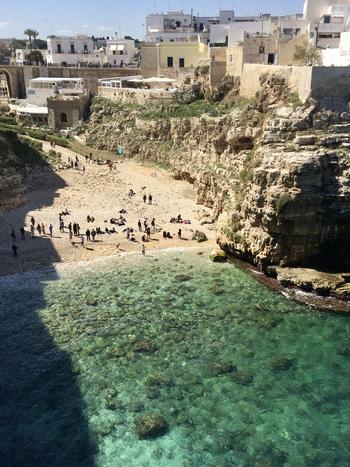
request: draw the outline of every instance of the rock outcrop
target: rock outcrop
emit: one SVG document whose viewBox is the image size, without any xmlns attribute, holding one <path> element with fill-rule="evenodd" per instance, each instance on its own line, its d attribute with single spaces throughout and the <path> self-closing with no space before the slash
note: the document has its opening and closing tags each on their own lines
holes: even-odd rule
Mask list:
<svg viewBox="0 0 350 467">
<path fill-rule="evenodd" d="M 271 106 L 249 105 L 242 109 L 232 109 L 231 113 L 215 117 L 204 115 L 199 118 L 162 118 L 161 112 L 151 118 L 142 118 L 140 110 L 113 108 L 98 101 L 94 106 L 90 123 L 81 130 L 88 144 L 104 149 L 113 150 L 121 143 L 127 156 L 165 166 L 173 171 L 174 177 L 187 180 L 195 185 L 198 195 L 198 203 L 214 208 L 214 215 L 219 227 L 218 241 L 223 250 L 254 263 L 265 270 L 270 265 L 293 266 L 337 263 L 350 263 L 350 137 L 348 131 L 350 115 L 318 111 L 316 101 L 310 101 L 303 106 L 296 107 L 292 104 L 276 105 L 278 98 L 287 99 L 279 81 L 279 89 L 268 100 L 265 92 L 263 103 L 269 102 Z"/>
</svg>

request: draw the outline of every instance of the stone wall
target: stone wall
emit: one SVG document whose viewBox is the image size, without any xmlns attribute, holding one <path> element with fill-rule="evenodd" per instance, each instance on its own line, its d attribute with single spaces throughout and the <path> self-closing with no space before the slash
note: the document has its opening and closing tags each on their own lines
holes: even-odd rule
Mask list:
<svg viewBox="0 0 350 467">
<path fill-rule="evenodd" d="M 175 93 L 171 93 L 167 91 L 163 90 L 135 89 L 124 89 L 108 88 L 100 86 L 98 89 L 98 96 L 111 100 L 115 102 L 126 103 L 134 103 L 142 105 L 150 102 L 155 103 L 164 103 L 164 101 L 169 102 L 175 100 Z"/>
<path fill-rule="evenodd" d="M 61 129 L 78 126 L 81 120 L 83 119 L 84 113 L 88 105 L 90 97 L 89 95 L 85 95 L 81 96 L 67 99 L 58 98 L 54 98 L 48 99 L 48 121 L 50 128 L 57 129 Z M 64 113 L 66 116 L 66 122 L 62 122 L 61 115 Z"/>
</svg>

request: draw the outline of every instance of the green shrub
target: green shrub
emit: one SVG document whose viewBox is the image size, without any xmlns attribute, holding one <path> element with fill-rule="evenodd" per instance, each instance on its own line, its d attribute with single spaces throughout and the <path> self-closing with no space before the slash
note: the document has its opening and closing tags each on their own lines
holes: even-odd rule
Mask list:
<svg viewBox="0 0 350 467">
<path fill-rule="evenodd" d="M 14 127 L 17 123 L 15 118 L 5 115 L 0 115 L 0 124 L 14 125 Z"/>
<path fill-rule="evenodd" d="M 284 194 L 277 199 L 276 206 L 277 213 L 280 214 L 285 206 L 291 201 L 290 195 Z"/>
<path fill-rule="evenodd" d="M 65 138 L 60 136 L 50 135 L 46 135 L 46 141 L 55 143 L 56 144 L 63 147 L 70 147 L 70 141 Z"/>
</svg>

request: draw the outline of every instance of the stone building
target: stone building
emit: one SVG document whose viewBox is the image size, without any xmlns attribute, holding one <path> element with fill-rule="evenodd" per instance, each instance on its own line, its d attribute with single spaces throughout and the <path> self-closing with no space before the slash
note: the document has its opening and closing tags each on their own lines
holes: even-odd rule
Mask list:
<svg viewBox="0 0 350 467">
<path fill-rule="evenodd" d="M 88 93 L 77 96 L 70 96 L 58 95 L 47 100 L 48 116 L 48 121 L 49 127 L 55 130 L 63 129 L 77 126 L 87 118 L 87 113 L 90 97 Z"/>
</svg>

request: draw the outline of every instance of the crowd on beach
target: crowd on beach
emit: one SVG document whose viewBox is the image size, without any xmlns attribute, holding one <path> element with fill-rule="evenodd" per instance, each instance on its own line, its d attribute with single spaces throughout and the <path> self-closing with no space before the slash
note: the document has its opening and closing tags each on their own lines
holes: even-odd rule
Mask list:
<svg viewBox="0 0 350 467">
<path fill-rule="evenodd" d="M 94 243 L 104 241 L 97 238 L 106 235 L 111 235 L 122 233 L 128 241 L 141 244 L 141 253 L 145 256 L 146 249 L 145 245 L 152 240 L 152 235 L 157 233 L 162 234 L 164 239 L 172 239 L 176 236 L 158 226 L 155 218 L 149 219 L 150 218 L 139 219 L 137 223 L 137 227 L 132 227 L 128 226 L 127 215 L 127 211 L 124 207 L 120 210 L 117 216 L 103 222 L 112 226 L 101 227 L 96 225 L 96 221 L 93 215 L 87 214 L 86 221 L 89 225 L 84 232 L 80 224 L 72 219 L 72 212 L 66 209 L 58 214 L 58 221 L 57 226 L 61 234 L 67 234 L 70 244 L 74 247 L 80 246 L 85 249 L 87 242 Z M 19 229 L 12 228 L 10 235 L 12 242 L 12 250 L 14 257 L 18 258 L 18 240 L 25 241 L 29 238 L 33 240 L 38 237 L 53 237 L 55 226 L 51 223 L 46 225 L 42 222 L 38 221 L 32 216 L 28 225 L 21 226 Z M 183 220 L 181 214 L 170 219 L 170 223 L 175 224 L 188 224 L 192 221 Z M 150 204 L 154 203 L 152 194 L 147 195 L 143 194 L 142 199 L 139 203 Z M 116 249 L 118 253 L 123 251 L 120 246 L 120 242 L 116 242 Z M 182 239 L 182 229 L 178 228 L 177 239 Z M 131 189 L 128 194 L 129 197 L 133 197 L 137 194 Z"/>
</svg>

